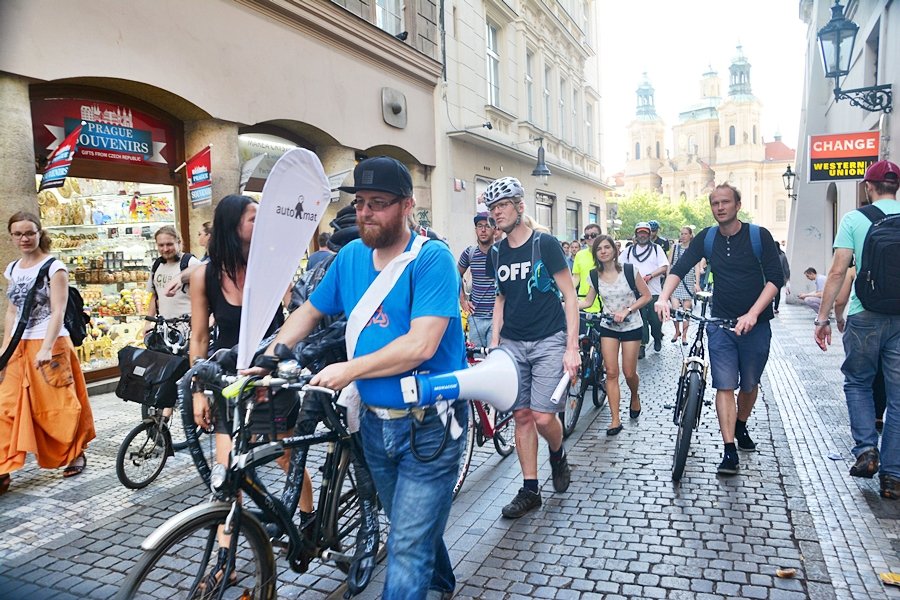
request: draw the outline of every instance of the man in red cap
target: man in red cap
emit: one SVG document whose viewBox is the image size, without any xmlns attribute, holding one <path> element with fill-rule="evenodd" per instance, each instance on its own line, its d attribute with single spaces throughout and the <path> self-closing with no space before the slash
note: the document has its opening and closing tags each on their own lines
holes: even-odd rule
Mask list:
<svg viewBox="0 0 900 600">
<path fill-rule="evenodd" d="M 900 363 L 900 262 L 897 258 L 900 247 L 900 203 L 896 198 L 900 180 L 900 166 L 888 161 L 878 161 L 869 167 L 864 176 L 865 193 L 870 204 L 848 213 L 842 219 L 833 245 L 834 255 L 815 324 L 815 339 L 823 352 L 831 342 L 830 311 L 853 258 L 857 267 L 856 283 L 851 292 L 850 305 L 843 337 L 845 356 L 842 371 L 845 377 L 844 385 L 856 460 L 850 471 L 850 476 L 870 478 L 880 471 L 880 486 L 882 498 L 900 499 Z M 879 364 L 883 367 L 887 397 L 887 410 L 880 443 L 875 424 L 875 406 L 873 398 L 873 384 Z"/>
</svg>

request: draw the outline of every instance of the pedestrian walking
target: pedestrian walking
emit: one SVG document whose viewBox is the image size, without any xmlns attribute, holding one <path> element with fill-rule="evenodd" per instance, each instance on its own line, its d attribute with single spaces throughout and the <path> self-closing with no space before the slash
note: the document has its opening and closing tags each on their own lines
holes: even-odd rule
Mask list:
<svg viewBox="0 0 900 600">
<path fill-rule="evenodd" d="M 663 249 L 667 256 L 670 254 L 671 246 L 672 244 L 670 240 L 659 233 L 660 229 L 660 225 L 658 221 L 654 220 L 650 220 L 647 224 L 649 225 L 651 234 L 650 238 L 652 243 L 659 245 Z"/>
<path fill-rule="evenodd" d="M 8 231 L 21 257 L 6 266 L 4 274 L 8 282 L 8 296 L 3 343 L 0 347 L 0 495 L 8 491 L 12 473 L 23 467 L 27 453 L 34 453 L 39 467 L 51 469 L 64 467 L 63 478 L 81 474 L 86 466 L 85 448 L 95 436 L 94 422 L 84 379 L 76 353 L 64 323 L 64 315 L 68 300 L 68 273 L 64 263 L 49 254 L 51 241 L 36 215 L 26 212 L 16 212 L 8 220 Z"/>
<path fill-rule="evenodd" d="M 523 485 L 514 499 L 501 510 L 504 517 L 518 518 L 542 505 L 538 481 L 537 456 L 539 434 L 548 442 L 553 486 L 556 493 L 568 490 L 571 474 L 562 439 L 562 427 L 557 414 L 565 409 L 562 403 L 552 401 L 551 396 L 565 373 L 571 378 L 575 376 L 581 361 L 578 349 L 578 317 L 576 293 L 558 241 L 551 235 L 538 233 L 526 224 L 524 199 L 525 191 L 517 178 L 505 177 L 493 181 L 484 192 L 485 202 L 496 224 L 506 235 L 487 264 L 487 273 L 497 280 L 497 295 L 495 301 L 492 346 L 502 345 L 512 353 L 518 365 L 520 378 L 519 396 L 513 407 L 516 426 L 516 449 L 523 475 Z M 560 305 L 560 294 L 565 302 Z"/>
<path fill-rule="evenodd" d="M 593 242 L 603 233 L 600 226 L 594 223 L 584 226 L 584 238 L 586 245 L 574 256 L 571 268 L 574 283 L 579 299 L 585 299 L 590 289 L 590 271 L 595 268 L 595 253 L 592 249 Z M 595 294 L 594 302 L 582 310 L 589 313 L 599 313 L 601 309 L 602 297 Z M 584 334 L 584 325 L 583 322 L 580 326 L 580 334 Z"/>
<path fill-rule="evenodd" d="M 311 384 L 341 390 L 354 381 L 361 401 L 361 431 L 365 457 L 391 526 L 387 544 L 387 570 L 382 599 L 425 598 L 431 594 L 449 598 L 457 584 L 443 537 L 465 436 L 453 438 L 434 406 L 410 408 L 404 401 L 399 380 L 415 372 L 445 373 L 466 367 L 459 307 L 459 276 L 447 244 L 412 233 L 407 221 L 415 206 L 411 175 L 404 165 L 391 157 L 375 157 L 359 162 L 354 172 L 354 186 L 339 188 L 353 195 L 360 238 L 343 247 L 308 300 L 293 312 L 271 346 L 282 342 L 292 347 L 309 334 L 324 316 L 344 313 L 348 315 L 347 335 L 358 338 L 349 360 L 328 365 L 312 378 Z M 451 414 L 464 431 L 467 423 L 466 402 L 457 402 Z M 411 427 L 415 425 L 415 445 L 429 454 L 442 447 L 433 460 L 425 462 L 411 445 Z M 400 270 L 396 285 L 385 287 L 378 272 Z M 382 297 L 382 302 L 368 302 L 375 295 Z M 366 314 L 356 317 L 357 306 Z"/>
<path fill-rule="evenodd" d="M 474 218 L 476 239 L 477 243 L 468 247 L 460 254 L 457 264 L 460 277 L 464 277 L 466 271 L 470 272 L 470 292 L 466 295 L 465 286 L 461 283 L 459 295 L 460 304 L 467 313 L 468 341 L 477 348 L 486 347 L 490 344 L 491 338 L 495 290 L 494 279 L 486 275 L 485 267 L 494 237 L 494 228 L 489 219 L 487 213 L 478 213 Z"/>
<path fill-rule="evenodd" d="M 726 182 L 717 186 L 709 196 L 710 206 L 718 226 L 702 229 L 673 268 L 656 305 L 656 311 L 662 320 L 670 317 L 669 301 L 676 288 L 698 262 L 705 256 L 714 275 L 715 295 L 711 310 L 713 317 L 736 320 L 733 331 L 711 324 L 707 326 L 709 357 L 713 386 L 716 390 L 716 406 L 724 447 L 724 457 L 718 468 L 719 475 L 735 475 L 739 469 L 738 449 L 755 452 L 756 446 L 746 427 L 758 394 L 758 386 L 768 358 L 771 335 L 770 321 L 774 316 L 771 302 L 784 282 L 775 242 L 768 229 L 741 222 L 737 217 L 742 204 L 739 190 Z M 735 408 L 735 389 L 739 391 Z"/>
<path fill-rule="evenodd" d="M 823 351 L 831 342 L 830 311 L 846 278 L 846 273 L 853 260 L 857 266 L 856 283 L 850 293 L 850 302 L 843 338 L 845 358 L 841 369 L 845 379 L 844 387 L 856 460 L 850 471 L 850 476 L 870 478 L 879 472 L 881 497 L 892 499 L 900 498 L 900 340 L 900 275 L 896 249 L 900 243 L 900 204 L 896 198 L 900 180 L 900 166 L 884 160 L 876 162 L 867 169 L 863 179 L 865 194 L 870 204 L 849 212 L 842 218 L 834 242 L 834 254 L 815 323 L 815 340 Z M 880 363 L 883 372 L 887 405 L 880 445 L 877 431 L 873 386 Z"/>
<path fill-rule="evenodd" d="M 674 309 L 682 309 L 688 312 L 692 311 L 694 294 L 699 291 L 700 267 L 699 263 L 688 271 L 685 277 L 675 289 L 671 302 Z M 693 239 L 693 228 L 689 226 L 683 226 L 680 231 L 679 242 L 673 245 L 671 262 L 672 266 L 682 257 Z M 683 346 L 688 346 L 688 333 L 690 321 L 676 314 L 674 321 L 675 332 L 671 342 L 676 343 L 681 336 Z"/>
<path fill-rule="evenodd" d="M 640 416 L 641 410 L 637 364 L 642 328 L 641 308 L 652 301 L 652 296 L 646 283 L 640 275 L 636 277 L 633 265 L 619 263 L 619 252 L 614 240 L 609 235 L 601 235 L 593 240 L 592 249 L 595 265 L 589 276 L 590 288 L 585 298 L 579 302 L 579 308 L 590 306 L 598 295 L 604 297 L 604 311 L 614 315 L 614 322 L 601 325 L 598 329 L 601 340 L 601 352 L 606 372 L 606 388 L 611 418 L 606 434 L 610 436 L 618 435 L 622 430 L 620 407 L 619 365 L 621 356 L 622 370 L 631 395 L 630 402 L 630 417 L 635 420 Z"/>
<path fill-rule="evenodd" d="M 627 248 L 622 262 L 632 264 L 647 284 L 655 303 L 659 297 L 662 285 L 662 280 L 669 269 L 669 263 L 665 250 L 659 245 L 651 241 L 651 226 L 646 222 L 638 222 L 635 227 L 633 244 Z M 653 304 L 648 304 L 642 310 L 643 327 L 642 332 L 642 343 L 638 356 L 640 360 L 645 357 L 646 347 L 650 340 L 651 334 L 654 342 L 654 350 L 658 352 L 662 350 L 662 325 L 653 308 Z"/>
<path fill-rule="evenodd" d="M 779 258 L 784 276 L 784 283 L 783 290 L 784 294 L 789 295 L 791 294 L 790 280 L 790 269 L 789 262 L 781 244 L 779 244 L 778 249 Z M 774 303 L 774 313 L 778 315 L 781 299 L 781 292 L 775 296 Z"/>
</svg>

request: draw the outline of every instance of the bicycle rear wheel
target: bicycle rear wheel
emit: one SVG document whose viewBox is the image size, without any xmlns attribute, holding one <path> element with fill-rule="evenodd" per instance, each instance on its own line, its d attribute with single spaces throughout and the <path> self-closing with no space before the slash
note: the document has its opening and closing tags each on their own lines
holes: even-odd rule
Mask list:
<svg viewBox="0 0 900 600">
<path fill-rule="evenodd" d="M 159 475 L 165 464 L 169 451 L 169 441 L 165 429 L 152 420 L 146 420 L 136 427 L 125 437 L 118 450 L 116 460 L 116 473 L 119 480 L 125 487 L 132 489 L 142 489 L 148 485 Z"/>
<path fill-rule="evenodd" d="M 215 567 L 218 547 L 216 530 L 225 523 L 231 508 L 231 504 L 219 503 L 187 509 L 197 513 L 171 530 L 151 549 L 146 552 L 131 569 L 115 600 L 170 599 L 211 599 L 218 597 L 218 589 L 199 591 L 200 582 Z M 271 546 L 260 523 L 246 512 L 241 515 L 240 528 L 231 536 L 237 536 L 234 565 L 237 582 L 225 591 L 223 597 L 230 600 L 238 599 L 271 600 L 276 599 L 276 580 L 275 561 Z"/>
<path fill-rule="evenodd" d="M 460 461 L 457 480 L 453 489 L 453 498 L 455 499 L 460 492 L 470 467 L 476 441 L 476 433 L 481 426 L 478 413 L 475 407 L 475 401 L 469 401 L 469 408 L 470 418 L 466 434 L 466 441 Z"/>
<path fill-rule="evenodd" d="M 565 403 L 565 410 L 558 415 L 562 423 L 564 439 L 569 437 L 574 431 L 580 416 L 583 400 L 588 383 L 586 379 L 579 374 L 576 384 L 569 383 L 563 396 Z"/>
<path fill-rule="evenodd" d="M 678 482 L 682 478 L 690 446 L 693 431 L 696 426 L 702 398 L 700 373 L 691 371 L 686 374 L 687 379 L 683 400 L 683 407 L 678 425 L 672 473 L 672 482 Z"/>
<path fill-rule="evenodd" d="M 514 413 L 511 409 L 510 411 L 502 412 L 494 411 L 494 419 L 493 426 L 494 432 L 493 441 L 495 449 L 501 457 L 507 457 L 515 450 L 515 420 Z"/>
</svg>

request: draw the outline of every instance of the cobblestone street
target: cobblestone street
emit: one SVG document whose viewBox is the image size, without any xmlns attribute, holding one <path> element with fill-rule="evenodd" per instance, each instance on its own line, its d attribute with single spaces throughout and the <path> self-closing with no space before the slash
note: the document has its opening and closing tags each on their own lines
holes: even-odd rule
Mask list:
<svg viewBox="0 0 900 600">
<path fill-rule="evenodd" d="M 472 471 L 454 505 L 446 535 L 458 579 L 456 598 L 661 598 L 710 600 L 727 598 L 824 599 L 900 598 L 900 591 L 882 586 L 877 573 L 900 570 L 900 504 L 879 498 L 878 481 L 849 478 L 851 441 L 842 388 L 840 339 L 824 354 L 812 343 L 812 311 L 787 304 L 773 323 L 773 344 L 761 394 L 748 427 L 760 451 L 741 454 L 741 475 L 721 478 L 714 471 L 721 457 L 721 440 L 712 405 L 705 408 L 682 482 L 674 486 L 670 476 L 675 431 L 669 409 L 680 367 L 682 346 L 670 343 L 671 325 L 666 325 L 663 350 L 639 362 L 643 413 L 616 437 L 606 437 L 609 409 L 595 410 L 588 399 L 577 429 L 566 445 L 574 477 L 567 493 L 553 494 L 545 446 L 539 458 L 544 507 L 514 522 L 500 518 L 500 511 L 522 484 L 516 456 L 501 459 L 490 444 L 476 450 Z M 116 479 L 114 464 L 118 444 L 139 418 L 139 407 L 107 394 L 92 397 L 98 436 L 89 449 L 87 470 L 75 479 L 64 480 L 58 471 L 40 471 L 31 457 L 25 469 L 14 474 L 10 491 L 0 499 L 0 599 L 109 598 L 140 553 L 140 542 L 168 518 L 205 497 L 186 453 L 170 458 L 161 476 L 144 491 L 128 491 Z M 292 573 L 279 555 L 279 598 L 340 598 L 342 574 L 330 565 L 318 563 L 306 574 Z M 379 598 L 383 569 L 361 598 Z M 774 574 L 778 567 L 797 569 L 796 577 L 781 580 Z"/>
</svg>

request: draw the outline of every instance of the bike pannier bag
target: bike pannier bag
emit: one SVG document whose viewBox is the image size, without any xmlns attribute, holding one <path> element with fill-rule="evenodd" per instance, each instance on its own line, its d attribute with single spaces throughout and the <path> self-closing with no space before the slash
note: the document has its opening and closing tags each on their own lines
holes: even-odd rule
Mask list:
<svg viewBox="0 0 900 600">
<path fill-rule="evenodd" d="M 187 371 L 190 365 L 187 358 L 140 348 L 127 346 L 118 351 L 118 357 L 121 376 L 115 392 L 121 399 L 159 408 L 174 407 L 177 395 L 177 382 Z"/>
</svg>

